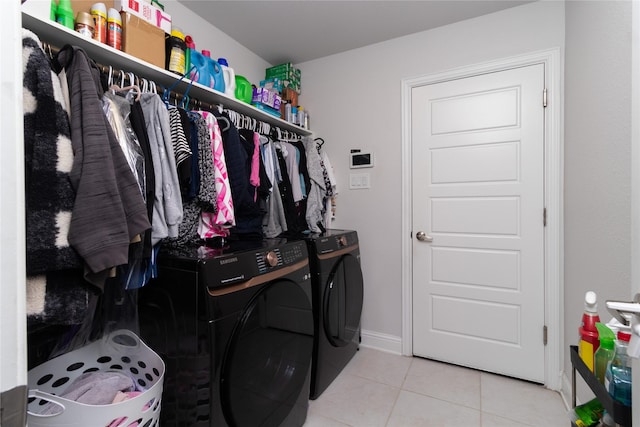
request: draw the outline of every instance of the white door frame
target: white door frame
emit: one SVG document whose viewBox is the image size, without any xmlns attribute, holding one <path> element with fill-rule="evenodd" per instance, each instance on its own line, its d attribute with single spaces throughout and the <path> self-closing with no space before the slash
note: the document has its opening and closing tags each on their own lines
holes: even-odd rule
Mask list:
<svg viewBox="0 0 640 427">
<path fill-rule="evenodd" d="M 4 4 L 7 21 L 0 29 L 0 34 L 7 57 L 15 59 L 0 67 L 0 83 L 3 93 L 3 102 L 0 106 L 0 129 L 6 143 L 3 148 L 3 154 L 0 160 L 0 179 L 3 184 L 0 190 L 0 237 L 3 241 L 0 250 L 0 324 L 0 393 L 10 392 L 0 397 L 0 406 L 4 411 L 5 418 L 0 417 L 0 425 L 7 419 L 9 424 L 15 425 L 22 420 L 18 404 L 26 404 L 27 379 L 26 294 L 25 257 L 24 196 L 23 105 L 22 101 L 23 93 L 21 7 L 18 2 L 12 1 Z M 7 397 L 5 401 L 1 397 Z"/>
<path fill-rule="evenodd" d="M 545 86 L 547 90 L 547 106 L 544 117 L 545 122 L 544 139 L 544 201 L 547 212 L 547 224 L 544 229 L 545 297 L 545 324 L 547 328 L 547 344 L 545 348 L 545 387 L 554 390 L 560 390 L 562 386 L 562 369 L 564 365 L 563 336 L 564 327 L 561 313 L 564 302 L 563 295 L 563 144 L 562 131 L 563 127 L 562 66 L 560 49 L 556 48 L 450 70 L 439 73 L 402 80 L 402 225 L 402 355 L 413 355 L 412 340 L 413 327 L 412 296 L 412 213 L 411 128 L 411 91 L 415 87 L 541 63 L 545 65 Z M 541 92 L 541 104 L 543 96 Z"/>
</svg>

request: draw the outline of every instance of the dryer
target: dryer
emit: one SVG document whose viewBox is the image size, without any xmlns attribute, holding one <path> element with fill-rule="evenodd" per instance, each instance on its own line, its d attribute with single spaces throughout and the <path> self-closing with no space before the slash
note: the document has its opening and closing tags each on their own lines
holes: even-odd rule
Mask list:
<svg viewBox="0 0 640 427">
<path fill-rule="evenodd" d="M 313 341 L 312 291 L 307 249 L 303 241 L 289 242 L 283 239 L 269 239 L 256 242 L 234 242 L 229 248 L 219 249 L 203 246 L 170 251 L 159 256 L 159 277 L 140 290 L 139 305 L 141 336 L 165 361 L 166 371 L 161 416 L 161 426 L 229 426 L 244 427 L 267 426 L 303 426 L 307 415 Z"/>
<path fill-rule="evenodd" d="M 312 234 L 304 238 L 308 246 L 313 289 L 314 337 L 310 398 L 315 399 L 329 386 L 355 354 L 358 349 L 360 341 L 360 323 L 363 301 L 363 279 L 360 262 L 359 240 L 356 231 L 331 229 L 321 234 Z"/>
</svg>

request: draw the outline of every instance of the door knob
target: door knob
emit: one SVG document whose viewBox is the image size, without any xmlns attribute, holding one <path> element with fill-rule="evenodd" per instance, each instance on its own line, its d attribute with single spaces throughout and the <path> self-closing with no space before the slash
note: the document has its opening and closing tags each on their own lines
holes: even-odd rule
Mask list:
<svg viewBox="0 0 640 427">
<path fill-rule="evenodd" d="M 433 237 L 428 235 L 425 233 L 421 231 L 417 232 L 416 235 L 417 240 L 418 240 L 422 242 L 427 242 L 429 243 L 433 241 Z"/>
</svg>

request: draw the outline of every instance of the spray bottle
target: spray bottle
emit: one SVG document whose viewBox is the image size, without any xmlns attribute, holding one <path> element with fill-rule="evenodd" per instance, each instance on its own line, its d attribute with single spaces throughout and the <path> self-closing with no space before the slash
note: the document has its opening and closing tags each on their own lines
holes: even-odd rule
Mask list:
<svg viewBox="0 0 640 427">
<path fill-rule="evenodd" d="M 627 406 L 631 406 L 631 383 L 632 379 L 631 364 L 631 359 L 628 354 L 628 348 L 631 335 L 631 328 L 627 326 L 618 331 L 615 346 L 615 354 L 605 374 L 605 379 L 604 384 L 612 398 Z"/>
<path fill-rule="evenodd" d="M 597 310 L 597 297 L 596 293 L 592 291 L 588 291 L 585 295 L 584 312 L 582 318 L 581 326 L 579 328 L 580 339 L 578 348 L 580 357 L 588 368 L 593 372 L 594 370 L 594 355 L 599 346 L 598 331 L 595 324 L 600 321 L 600 320 Z"/>
<path fill-rule="evenodd" d="M 595 363 L 594 370 L 594 374 L 600 383 L 604 384 L 606 370 L 609 362 L 613 359 L 615 352 L 615 335 L 611 329 L 604 324 L 597 322 L 596 326 L 599 336 L 600 345 L 595 353 L 594 358 Z"/>
</svg>

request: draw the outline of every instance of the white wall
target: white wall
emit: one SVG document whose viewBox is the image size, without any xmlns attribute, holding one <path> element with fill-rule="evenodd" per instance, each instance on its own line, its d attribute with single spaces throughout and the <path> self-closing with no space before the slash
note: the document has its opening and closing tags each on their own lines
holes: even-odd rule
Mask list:
<svg viewBox="0 0 640 427">
<path fill-rule="evenodd" d="M 604 322 L 611 318 L 605 307 L 605 299 L 631 300 L 631 43 L 631 1 L 567 1 L 566 6 L 565 104 L 565 338 L 567 346 L 578 341 L 578 328 L 584 305 L 584 293 L 588 290 L 597 291 L 599 302 L 599 314 Z M 569 372 L 570 365 L 568 356 L 565 360 L 565 372 Z M 583 402 L 590 394 L 579 393 Z"/>
<path fill-rule="evenodd" d="M 401 211 L 401 82 L 403 78 L 420 76 L 535 51 L 564 46 L 564 3 L 555 1 L 533 3 L 424 32 L 301 64 L 303 82 L 302 105 L 309 110 L 312 129 L 316 135 L 324 138 L 340 187 L 335 228 L 357 229 L 359 233 L 365 284 L 365 300 L 361 327 L 365 333 L 369 331 L 388 337 L 392 345 L 398 344 L 401 334 Z M 348 153 L 353 147 L 375 152 L 376 167 L 359 171 L 371 172 L 371 190 L 348 190 Z"/>
</svg>

